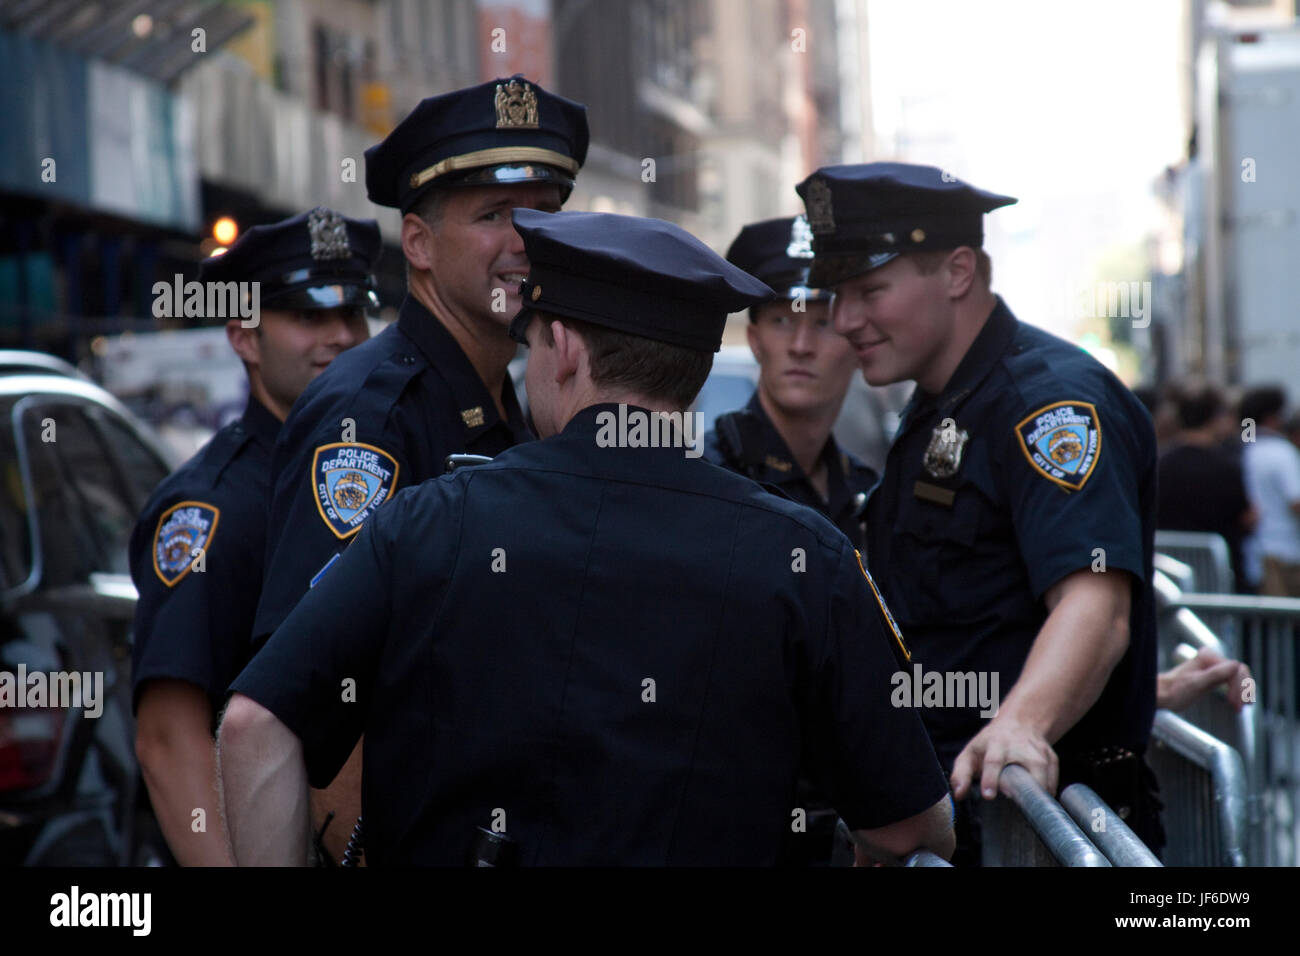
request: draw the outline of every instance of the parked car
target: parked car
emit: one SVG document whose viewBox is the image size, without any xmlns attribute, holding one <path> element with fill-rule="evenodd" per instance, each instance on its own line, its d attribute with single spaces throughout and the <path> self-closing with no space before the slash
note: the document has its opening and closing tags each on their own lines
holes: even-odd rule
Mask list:
<svg viewBox="0 0 1300 956">
<path fill-rule="evenodd" d="M 0 672 L 102 674 L 100 716 L 90 716 L 87 701 L 47 700 L 44 706 L 0 706 L 0 865 L 141 865 L 167 860 L 166 846 L 151 814 L 135 757 L 130 672 L 131 627 L 136 595 L 129 573 L 127 543 L 134 521 L 153 488 L 176 465 L 175 456 L 115 398 L 64 363 L 32 353 L 3 352 L 0 363 Z"/>
</svg>

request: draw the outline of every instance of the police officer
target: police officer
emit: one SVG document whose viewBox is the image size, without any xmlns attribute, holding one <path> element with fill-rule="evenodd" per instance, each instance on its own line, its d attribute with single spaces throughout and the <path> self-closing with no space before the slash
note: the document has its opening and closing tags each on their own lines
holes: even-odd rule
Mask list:
<svg viewBox="0 0 1300 956">
<path fill-rule="evenodd" d="M 222 255 L 200 265 L 200 281 L 257 297 L 256 324 L 236 318 L 226 322 L 227 337 L 247 370 L 250 396 L 243 417 L 220 430 L 204 448 L 157 487 L 141 515 L 130 542 L 131 572 L 139 594 L 134 626 L 133 679 L 137 725 L 136 748 L 153 807 L 175 858 L 184 865 L 230 862 L 215 795 L 214 729 L 226 688 L 249 659 L 253 618 L 262 577 L 271 449 L 281 424 L 300 391 L 339 355 L 369 337 L 363 307 L 373 300 L 371 273 L 381 247 L 377 223 L 348 219 L 329 209 L 320 208 L 274 224 L 252 227 Z M 194 831 L 194 809 L 204 809 L 205 829 Z M 225 283 L 259 283 L 241 287 Z"/>
<path fill-rule="evenodd" d="M 492 455 L 530 437 L 506 369 L 516 350 L 505 330 L 519 304 L 518 287 L 529 267 L 509 217 L 513 206 L 557 210 L 568 196 L 589 145 L 585 109 L 517 76 L 425 99 L 382 142 L 366 151 L 366 185 L 371 201 L 402 210 L 402 249 L 407 262 L 408 290 L 396 323 L 333 368 L 307 391 L 284 427 L 272 463 L 273 499 L 267 543 L 267 573 L 254 627 L 255 641 L 263 641 L 352 539 L 366 519 L 401 487 L 441 474 L 448 454 L 464 452 Z M 314 814 L 318 831 L 332 813 L 347 832 L 359 806 L 358 756 L 328 797 L 318 801 Z"/>
<path fill-rule="evenodd" d="M 588 213 L 549 214 L 521 209 L 513 213 L 532 266 L 511 331 L 530 346 L 526 383 L 541 441 L 512 448 L 489 463 L 405 490 L 366 522 L 355 543 L 295 609 L 235 683 L 221 732 L 223 794 L 239 863 L 298 862 L 304 851 L 302 795 L 308 782 L 328 781 L 365 732 L 366 851 L 373 864 L 465 864 L 480 838 L 530 864 L 646 864 L 771 863 L 803 810 L 792 802 L 801 747 L 808 749 L 841 814 L 879 854 L 901 854 L 924 845 L 946 854 L 952 841 L 946 782 L 916 714 L 889 706 L 889 681 L 906 652 L 878 594 L 843 535 L 818 514 L 691 456 L 678 424 L 709 371 L 728 313 L 767 299 L 770 290 L 676 227 L 656 220 Z M 340 681 L 355 679 L 355 702 L 340 701 Z"/>
<path fill-rule="evenodd" d="M 517 76 L 423 100 L 382 142 L 366 151 L 366 184 L 371 201 L 402 210 L 402 246 L 408 268 L 408 291 L 396 323 L 317 381 L 288 419 L 273 462 L 274 495 L 268 544 L 271 559 L 254 630 L 259 640 L 275 629 L 332 558 L 341 551 L 367 518 L 400 487 L 442 474 L 448 453 L 468 452 L 492 455 L 530 437 L 506 370 L 516 350 L 505 331 L 519 305 L 518 286 L 529 266 L 509 216 L 513 206 L 557 210 L 570 193 L 589 144 L 585 109 Z"/>
<path fill-rule="evenodd" d="M 938 674 L 946 686 L 972 687 L 965 674 L 999 688 L 1000 706 L 943 699 L 919 686 L 912 691 L 959 802 L 974 790 L 991 799 L 1004 764 L 1020 763 L 1050 790 L 1079 779 L 1090 783 L 1155 850 L 1163 843 L 1152 776 L 1142 758 L 1153 716 L 1155 684 L 1155 617 L 1151 590 L 1156 452 L 1151 418 L 1124 384 L 1081 349 L 1017 320 L 990 287 L 991 264 L 981 247 L 983 214 L 1016 200 L 969 186 L 934 167 L 878 163 L 822 168 L 798 186 L 814 236 L 811 284 L 834 287 L 833 323 L 852 342 L 869 385 L 912 379 L 917 385 L 867 508 L 867 556 L 923 672 Z M 958 821 L 958 860 L 978 861 L 976 822 L 963 802 Z"/>
<path fill-rule="evenodd" d="M 758 384 L 746 407 L 720 416 L 704 439 L 706 459 L 778 489 L 781 493 L 826 515 L 859 549 L 862 544 L 860 516 L 867 490 L 875 483 L 877 473 L 839 448 L 831 432 L 857 366 L 850 342 L 832 329 L 829 314 L 830 291 L 809 288 L 806 281 L 811 237 L 804 217 L 788 217 L 746 225 L 729 248 L 726 259 L 777 290 L 777 298 L 749 309 L 748 342 L 760 369 Z"/>
</svg>

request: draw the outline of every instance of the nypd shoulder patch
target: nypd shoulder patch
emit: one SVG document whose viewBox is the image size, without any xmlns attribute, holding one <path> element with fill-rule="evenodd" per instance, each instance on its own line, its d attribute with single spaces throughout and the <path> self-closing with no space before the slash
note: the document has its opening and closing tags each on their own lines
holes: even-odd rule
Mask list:
<svg viewBox="0 0 1300 956">
<path fill-rule="evenodd" d="M 1095 405 L 1079 401 L 1059 401 L 1043 407 L 1029 415 L 1016 426 L 1016 434 L 1022 451 L 1032 467 L 1045 477 L 1068 491 L 1081 490 L 1098 463 L 1101 447 L 1101 426 Z"/>
<path fill-rule="evenodd" d="M 170 508 L 161 515 L 156 529 L 153 547 L 154 571 L 166 586 L 172 587 L 190 572 L 200 549 L 207 552 L 211 547 L 220 514 L 218 507 L 200 501 L 183 501 Z"/>
<path fill-rule="evenodd" d="M 862 560 L 861 553 L 855 549 L 855 556 L 860 570 L 867 582 L 879 606 L 882 613 L 905 660 L 910 662 L 911 654 L 905 644 L 900 630 L 886 604 L 873 578 L 867 570 Z"/>
<path fill-rule="evenodd" d="M 399 467 L 395 459 L 380 448 L 365 443 L 330 443 L 316 447 L 311 466 L 311 478 L 318 510 L 325 523 L 338 538 L 345 539 L 355 534 L 370 514 L 391 497 L 396 484 Z"/>
</svg>

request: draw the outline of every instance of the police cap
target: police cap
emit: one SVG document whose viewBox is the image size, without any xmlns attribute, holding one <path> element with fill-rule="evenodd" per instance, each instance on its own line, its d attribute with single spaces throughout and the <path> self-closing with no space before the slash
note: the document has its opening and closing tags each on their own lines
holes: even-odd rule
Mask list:
<svg viewBox="0 0 1300 956">
<path fill-rule="evenodd" d="M 382 142 L 366 150 L 366 183 L 369 199 L 379 205 L 398 208 L 405 213 L 429 187 L 550 182 L 560 185 L 562 198 L 566 200 L 587 154 L 589 136 L 585 106 L 544 91 L 541 87 L 517 75 L 422 100 Z"/>
<path fill-rule="evenodd" d="M 983 240 L 983 214 L 996 208 L 1017 202 L 1015 198 L 984 191 L 951 176 L 937 167 L 898 163 L 873 163 L 822 167 L 795 188 L 805 202 L 814 255 L 809 281 L 820 286 L 830 286 L 879 267 L 905 252 L 952 249 L 961 246 L 981 247 Z"/>
<path fill-rule="evenodd" d="M 811 233 L 805 217 L 798 216 L 766 220 L 746 225 L 731 244 L 726 256 L 728 261 L 766 283 L 775 290 L 779 298 L 787 299 L 822 300 L 830 298 L 831 291 L 808 287 L 808 270 L 812 260 Z"/>
<path fill-rule="evenodd" d="M 206 259 L 200 265 L 199 275 L 201 282 L 260 281 L 260 306 L 289 310 L 314 310 L 353 305 L 378 305 L 371 274 L 382 249 L 379 225 L 373 220 L 354 220 L 326 207 L 318 208 L 272 224 L 252 226 L 231 245 L 224 254 Z"/>
<path fill-rule="evenodd" d="M 662 220 L 601 213 L 573 212 L 547 213 L 520 207 L 513 210 L 514 224 L 524 243 L 531 270 L 521 287 L 524 306 L 511 323 L 510 335 L 522 343 L 532 310 L 606 326 L 630 334 L 706 352 L 718 351 L 728 314 L 770 300 L 775 295 L 767 285 L 723 259 L 684 229 Z"/>
</svg>

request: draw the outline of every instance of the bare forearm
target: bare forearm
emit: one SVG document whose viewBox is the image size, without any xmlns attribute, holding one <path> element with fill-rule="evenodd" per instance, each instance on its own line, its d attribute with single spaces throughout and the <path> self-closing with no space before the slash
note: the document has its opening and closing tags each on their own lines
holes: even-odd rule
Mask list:
<svg viewBox="0 0 1300 956">
<path fill-rule="evenodd" d="M 1020 676 L 1001 707 L 1008 717 L 1033 727 L 1051 744 L 1055 744 L 1096 702 L 1128 645 L 1127 601 L 1122 608 L 1083 589 L 1065 595 L 1048 616 L 1035 640 Z"/>
<path fill-rule="evenodd" d="M 857 855 L 860 863 L 870 860 L 886 862 L 902 858 L 919 849 L 927 849 L 946 859 L 950 858 L 955 849 L 955 839 L 953 827 L 953 808 L 950 796 L 946 796 L 936 804 L 921 813 L 900 822 L 881 828 L 855 831 L 855 840 L 859 851 Z"/>
<path fill-rule="evenodd" d="M 228 839 L 224 832 L 218 794 L 215 742 L 208 733 L 189 735 L 179 733 L 142 753 L 140 762 L 144 779 L 156 817 L 173 855 L 182 866 L 233 866 Z"/>
<path fill-rule="evenodd" d="M 220 731 L 218 753 L 226 822 L 237 865 L 274 866 L 306 865 L 308 861 L 309 829 L 308 785 L 300 740 L 265 709 L 248 698 L 236 695 L 227 709 Z"/>
<path fill-rule="evenodd" d="M 354 826 L 361 811 L 362 742 L 358 742 L 346 763 L 328 787 L 322 790 L 311 789 L 311 825 L 314 832 L 319 832 L 329 814 L 335 814 L 325 830 L 322 842 L 326 853 L 336 862 L 341 861 Z"/>
</svg>

